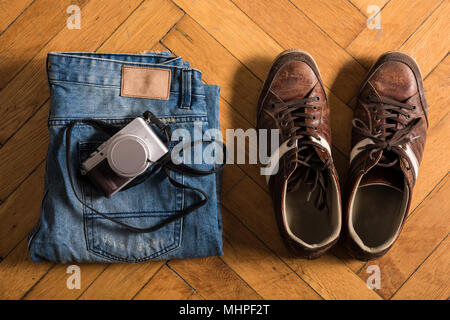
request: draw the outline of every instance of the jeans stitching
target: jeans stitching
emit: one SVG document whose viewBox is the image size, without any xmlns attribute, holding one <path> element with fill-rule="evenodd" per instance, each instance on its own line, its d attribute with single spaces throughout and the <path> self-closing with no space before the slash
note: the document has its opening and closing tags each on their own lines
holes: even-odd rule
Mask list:
<svg viewBox="0 0 450 320">
<path fill-rule="evenodd" d="M 106 219 L 97 216 L 83 205 L 83 219 L 85 223 L 87 234 L 86 238 L 88 251 L 97 255 L 113 260 L 125 262 L 139 262 L 149 260 L 176 249 L 181 245 L 181 236 L 182 219 L 173 222 L 173 230 L 167 233 L 166 237 L 162 237 L 166 243 L 164 244 L 162 249 L 151 254 L 138 259 L 124 258 L 107 251 L 107 248 L 95 244 L 96 240 L 100 238 L 99 230 L 100 226 L 96 226 L 95 221 L 107 221 Z M 162 211 L 153 211 L 154 212 L 162 213 L 165 212 L 165 215 L 151 215 L 152 211 L 144 211 L 141 212 L 148 214 L 136 215 L 137 212 L 131 212 L 129 216 L 126 212 L 114 213 L 108 214 L 112 217 L 120 219 L 125 219 L 134 218 L 138 219 L 143 218 L 152 218 L 169 217 L 174 210 Z M 81 189 L 83 199 L 89 206 L 93 207 L 92 192 L 92 186 L 87 186 L 86 191 L 84 187 L 86 185 L 81 181 L 82 188 Z M 102 142 L 97 143 L 89 142 L 78 142 L 78 152 L 79 162 L 82 162 L 82 157 L 81 152 L 92 151 L 92 145 L 97 145 Z M 85 197 L 86 192 L 90 193 L 90 201 Z M 175 196 L 177 199 L 181 191 L 177 189 Z M 91 148 L 81 148 L 87 144 L 90 144 Z M 167 242 L 167 236 L 173 238 Z M 128 256 L 128 252 L 125 249 L 124 254 Z M 147 249 L 152 249 L 152 246 L 147 246 Z M 115 236 L 112 232 L 111 236 Z"/>
</svg>

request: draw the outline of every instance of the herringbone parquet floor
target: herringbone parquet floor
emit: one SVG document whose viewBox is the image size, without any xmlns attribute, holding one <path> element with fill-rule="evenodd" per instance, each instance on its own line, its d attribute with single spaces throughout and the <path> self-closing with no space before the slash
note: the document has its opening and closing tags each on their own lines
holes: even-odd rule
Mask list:
<svg viewBox="0 0 450 320">
<path fill-rule="evenodd" d="M 141 0 L 0 0 L 0 258 L 0 298 L 11 299 L 333 299 L 448 299 L 450 295 L 449 181 L 450 149 L 449 84 L 450 4 L 447 0 Z M 282 50 L 294 47 L 308 51 L 314 56 L 322 72 L 332 110 L 333 152 L 343 180 L 348 160 L 352 113 L 358 87 L 369 67 L 381 53 L 391 50 L 401 50 L 413 56 L 419 63 L 423 74 L 429 107 L 430 127 L 426 148 L 410 214 L 400 238 L 392 250 L 383 258 L 366 264 L 352 259 L 339 246 L 318 260 L 308 261 L 292 256 L 285 248 L 279 236 L 265 184 L 256 167 L 245 165 L 226 166 L 223 187 L 224 256 L 190 260 L 152 262 L 133 265 L 81 264 L 81 289 L 67 290 L 67 266 L 48 263 L 32 264 L 27 251 L 27 235 L 38 218 L 43 187 L 44 163 L 48 140 L 46 125 L 49 99 L 45 70 L 46 53 L 52 51 L 141 52 L 145 50 L 168 50 L 190 61 L 193 66 L 203 71 L 205 82 L 221 86 L 221 128 L 249 128 L 255 125 L 256 100 L 271 62 Z M 75 4 L 81 8 L 81 29 L 67 29 L 67 6 Z M 372 265 L 380 266 L 382 288 L 371 291 L 366 284 Z M 372 23 L 380 22 L 381 29 L 367 27 L 367 20 L 374 12 L 372 5 L 382 10 Z"/>
</svg>

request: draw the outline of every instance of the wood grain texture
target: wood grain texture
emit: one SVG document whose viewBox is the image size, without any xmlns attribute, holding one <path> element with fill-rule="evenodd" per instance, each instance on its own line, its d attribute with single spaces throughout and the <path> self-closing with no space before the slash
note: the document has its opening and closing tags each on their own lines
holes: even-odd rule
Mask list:
<svg viewBox="0 0 450 320">
<path fill-rule="evenodd" d="M 207 258 L 202 258 L 182 260 L 173 260 L 168 263 L 169 267 L 172 269 L 190 284 L 200 295 L 206 299 L 219 299 L 230 300 L 253 299 L 260 299 L 260 296 L 251 288 L 228 266 L 218 257 L 211 257 Z"/>
<path fill-rule="evenodd" d="M 197 23 L 190 16 L 185 16 L 162 40 L 163 44 L 176 54 L 191 62 L 191 66 L 201 69 L 204 81 L 209 84 L 221 84 L 221 96 L 231 105 L 235 108 L 237 112 L 253 125 L 255 125 L 256 119 L 256 104 L 262 85 L 260 81 L 238 60 L 234 57 L 219 43 L 215 40 Z"/>
<path fill-rule="evenodd" d="M 28 177 L 20 186 L 13 195 L 0 205 L 0 221 L 3 221 L 0 225 L 0 257 L 5 257 L 14 247 L 18 243 L 30 232 L 40 216 L 40 207 L 44 186 L 43 187 L 45 169 L 45 165 L 43 161 L 33 174 Z"/>
<path fill-rule="evenodd" d="M 52 263 L 47 262 L 36 264 L 32 262 L 27 249 L 27 240 L 25 239 L 18 243 L 18 244 L 15 248 L 5 259 L 0 262 L 0 299 L 9 300 L 14 300 L 21 299 L 32 287 L 40 278 L 44 276 L 53 265 Z"/>
<path fill-rule="evenodd" d="M 380 8 L 381 10 L 386 3 L 390 1 L 391 0 L 349 0 L 353 5 L 361 11 L 361 13 L 369 17 L 373 14 L 372 13 L 367 11 L 368 6 L 374 5 Z"/>
<path fill-rule="evenodd" d="M 234 3 L 248 15 L 267 33 L 286 49 L 291 48 L 299 48 L 312 54 L 319 66 L 324 82 L 342 101 L 347 102 L 356 94 L 365 73 L 364 68 L 344 50 L 299 10 L 293 4 L 286 0 L 276 1 L 266 0 L 262 1 L 258 0 L 233 0 Z M 307 30 L 307 36 L 300 30 Z"/>
<path fill-rule="evenodd" d="M 315 292 L 294 272 L 278 257 L 272 252 L 234 217 L 228 210 L 223 209 L 224 243 L 224 255 L 222 259 L 231 267 L 264 299 L 320 299 L 320 296 Z"/>
<path fill-rule="evenodd" d="M 66 8 L 73 2 L 70 0 L 63 0 L 59 1 L 47 0 L 36 0 L 30 6 L 22 15 L 20 15 L 13 25 L 4 32 L 0 38 L 0 89 L 4 88 L 7 83 L 15 76 L 18 71 L 22 69 L 37 52 L 57 33 L 66 26 L 66 20 L 68 16 L 65 12 Z M 83 1 L 81 6 L 87 1 Z"/>
<path fill-rule="evenodd" d="M 15 134 L 9 142 L 0 149 L 0 156 L 2 160 L 0 163 L 0 175 L 9 183 L 0 185 L 0 199 L 5 200 L 30 173 L 45 159 L 49 138 L 46 124 L 48 116 L 49 105 L 47 102 L 30 120 L 30 121 Z"/>
<path fill-rule="evenodd" d="M 338 258 L 351 270 L 355 273 L 357 273 L 364 267 L 365 263 L 365 262 L 357 260 L 353 258 L 345 247 L 344 243 L 341 242 L 343 241 L 339 241 L 336 246 L 332 248 L 332 253 Z"/>
<path fill-rule="evenodd" d="M 164 262 L 165 261 L 151 261 L 132 265 L 116 264 L 112 264 L 108 266 L 88 289 L 80 296 L 81 300 L 95 300 L 99 299 L 116 300 L 128 300 L 134 297 L 140 288 L 144 286 L 159 269 Z"/>
<path fill-rule="evenodd" d="M 447 236 L 446 238 L 432 254 L 419 268 L 405 284 L 400 289 L 392 299 L 399 300 L 419 299 L 436 300 L 447 300 L 450 295 L 450 286 L 448 282 L 448 271 L 450 267 L 450 238 Z"/>
<path fill-rule="evenodd" d="M 186 282 L 165 265 L 152 277 L 152 278 L 139 292 L 134 298 L 136 300 L 171 300 L 175 299 L 180 300 L 198 300 L 202 298 L 189 286 L 188 286 Z"/>
<path fill-rule="evenodd" d="M 48 83 L 46 76 L 46 57 L 49 51 L 95 51 L 128 16 L 139 4 L 141 0 L 122 1 L 118 0 L 96 1 L 89 2 L 82 9 L 83 28 L 71 30 L 64 28 L 45 46 L 37 53 L 34 57 L 0 93 L 0 117 L 3 122 L 0 128 L 0 143 L 4 144 L 26 121 L 32 115 L 36 112 L 49 97 Z"/>
<path fill-rule="evenodd" d="M 381 31 L 366 27 L 348 47 L 347 50 L 360 62 L 368 69 L 382 53 L 393 50 L 398 50 L 402 45 L 434 10 L 440 4 L 442 0 L 417 1 L 399 0 L 397 1 L 390 1 L 382 10 L 379 14 L 381 27 Z M 419 41 L 423 44 L 425 39 L 421 38 Z M 426 33 L 430 36 L 429 29 Z M 405 50 L 405 47 L 400 50 Z"/>
<path fill-rule="evenodd" d="M 328 1 L 324 0 L 292 0 L 291 2 L 300 9 L 315 23 L 336 42 L 341 46 L 345 48 L 362 30 L 365 27 L 367 18 L 347 0 Z"/>
<path fill-rule="evenodd" d="M 381 289 L 377 290 L 383 297 L 387 299 L 391 297 L 426 258 L 439 243 L 447 236 L 450 231 L 450 227 L 448 221 L 448 217 L 450 213 L 450 200 L 448 196 L 450 192 L 450 180 L 448 175 L 415 211 L 413 215 L 407 219 L 406 224 L 397 242 L 389 252 L 381 258 L 374 261 L 369 262 L 368 265 L 376 265 L 380 267 L 381 273 Z M 361 271 L 360 276 L 365 280 L 369 276 L 366 272 L 366 268 Z"/>
<path fill-rule="evenodd" d="M 425 147 L 423 158 L 421 163 L 417 182 L 413 192 L 411 207 L 413 209 L 418 205 L 433 188 L 450 170 L 450 162 L 447 160 L 450 159 L 450 149 L 447 142 L 450 137 L 450 118 L 448 115 L 441 121 L 440 125 L 429 130 Z"/>
<path fill-rule="evenodd" d="M 69 289 L 67 283 L 72 273 L 67 273 L 67 268 L 71 265 L 65 264 L 60 264 L 54 266 L 23 298 L 26 300 L 69 300 L 78 299 L 83 292 L 90 286 L 105 269 L 108 265 L 104 264 L 91 264 L 77 265 L 80 269 L 80 289 L 74 288 Z"/>
<path fill-rule="evenodd" d="M 150 49 L 173 27 L 183 15 L 183 12 L 176 7 L 173 3 L 167 0 L 154 0 L 152 1 L 145 1 L 112 35 L 98 50 L 100 52 L 142 52 Z"/>
<path fill-rule="evenodd" d="M 226 195 L 229 192 L 242 180 L 246 177 L 245 173 L 236 165 L 228 165 L 224 167 L 223 172 L 222 193 L 222 197 Z"/>
<path fill-rule="evenodd" d="M 32 0 L 18 0 L 14 1 L 4 0 L 0 0 L 0 34 L 5 31 L 5 30 L 14 20 L 18 18 L 23 11 L 32 3 Z"/>
<path fill-rule="evenodd" d="M 260 80 L 264 80 L 272 62 L 283 49 L 279 44 L 266 33 L 235 5 L 229 0 L 198 1 L 192 0 L 175 0 L 175 3 L 181 7 L 213 37 L 240 61 L 252 71 Z M 215 54 L 209 58 L 216 59 Z"/>
<path fill-rule="evenodd" d="M 305 0 L 217 0 L 205 1 L 183 0 L 67 0 L 61 1 L 39 0 L 0 1 L 0 146 L 0 298 L 11 299 L 206 299 L 447 299 L 449 295 L 448 263 L 449 203 L 448 199 L 450 120 L 448 115 L 449 57 L 449 2 L 445 0 L 416 1 L 400 0 Z M 249 129 L 255 126 L 256 104 L 263 82 L 274 58 L 287 48 L 299 48 L 312 54 L 317 62 L 324 78 L 331 114 L 333 156 L 343 187 L 347 176 L 352 113 L 356 94 L 368 68 L 381 53 L 391 50 L 400 50 L 411 54 L 421 66 L 429 109 L 430 129 L 417 183 L 413 193 L 412 209 L 399 240 L 387 255 L 373 262 L 381 267 L 382 289 L 373 291 L 366 286 L 368 264 L 350 258 L 346 250 L 339 245 L 319 260 L 308 261 L 292 255 L 281 240 L 274 216 L 270 194 L 257 165 L 240 164 L 224 167 L 222 188 L 224 256 L 199 259 L 149 262 L 135 265 L 81 264 L 81 290 L 67 290 L 67 265 L 31 262 L 26 239 L 40 212 L 48 137 L 46 122 L 49 106 L 49 95 L 45 65 L 46 53 L 53 51 L 88 51 L 140 53 L 146 50 L 170 50 L 202 71 L 204 83 L 221 85 L 220 118 L 222 133 L 226 139 L 226 129 Z M 70 3 L 81 6 L 81 30 L 69 30 L 65 25 L 68 14 L 65 10 Z M 379 6 L 382 28 L 381 34 L 366 27 L 369 5 Z"/>
<path fill-rule="evenodd" d="M 350 150 L 350 145 L 351 139 L 349 139 L 351 132 L 352 127 L 353 111 L 349 107 L 333 94 L 330 90 L 326 89 L 326 93 L 328 102 L 328 105 L 330 109 L 330 116 L 332 139 L 332 143 L 337 149 L 346 154 L 349 154 Z"/>
<path fill-rule="evenodd" d="M 222 136 L 224 142 L 227 142 L 227 130 L 232 130 L 235 128 L 240 128 L 244 131 L 250 129 L 254 129 L 254 127 L 238 113 L 232 108 L 230 104 L 221 98 L 220 101 L 220 116 L 219 114 Z M 256 165 L 247 164 L 247 160 L 245 164 L 233 164 L 229 166 L 240 166 L 246 173 L 249 176 L 260 185 L 263 189 L 267 191 L 267 185 L 263 176 L 260 175 L 259 167 Z M 231 155 L 233 151 L 234 158 L 235 163 L 237 163 L 237 139 L 234 139 L 234 148 L 228 145 L 227 153 Z M 246 143 L 245 147 L 246 159 L 248 159 L 248 156 L 250 148 L 257 151 L 257 146 Z M 225 173 L 223 176 L 224 184 L 223 190 L 227 190 L 228 181 L 233 181 L 230 176 Z"/>
<path fill-rule="evenodd" d="M 404 51 L 416 59 L 420 66 L 422 74 L 424 77 L 448 54 L 450 46 L 450 37 L 442 35 L 450 35 L 450 25 L 448 22 L 448 18 L 450 15 L 450 1 L 443 1 L 441 4 L 407 41 L 401 46 L 400 50 Z"/>
<path fill-rule="evenodd" d="M 434 69 L 424 82 L 424 85 L 427 102 L 429 106 L 429 128 L 433 129 L 435 126 L 439 125 L 443 118 L 448 115 L 450 110 L 448 107 L 450 104 L 450 96 L 448 93 L 450 89 L 450 57 L 448 54 L 445 59 Z"/>
</svg>

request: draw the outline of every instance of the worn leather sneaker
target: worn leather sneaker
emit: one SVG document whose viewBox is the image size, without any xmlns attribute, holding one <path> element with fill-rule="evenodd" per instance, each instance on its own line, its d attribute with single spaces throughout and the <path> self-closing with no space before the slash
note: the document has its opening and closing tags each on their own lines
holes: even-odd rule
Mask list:
<svg viewBox="0 0 450 320">
<path fill-rule="evenodd" d="M 270 146 L 271 136 L 271 129 L 279 129 L 279 147 L 270 158 L 269 166 L 273 171 L 266 177 L 272 197 L 277 220 L 281 234 L 286 243 L 298 254 L 308 258 L 316 258 L 324 253 L 337 242 L 341 228 L 341 199 L 337 173 L 331 155 L 331 140 L 329 110 L 323 85 L 318 68 L 313 58 L 308 54 L 299 50 L 291 49 L 280 54 L 273 63 L 259 99 L 258 106 L 257 125 L 258 129 L 268 129 L 268 141 Z"/>
<path fill-rule="evenodd" d="M 346 243 L 352 255 L 361 260 L 375 259 L 385 254 L 391 247 L 398 237 L 408 212 L 411 201 L 413 188 L 416 181 L 424 147 L 428 125 L 427 116 L 427 107 L 420 70 L 414 59 L 400 52 L 390 52 L 381 56 L 369 72 L 359 92 L 353 125 L 346 219 L 347 237 Z"/>
</svg>

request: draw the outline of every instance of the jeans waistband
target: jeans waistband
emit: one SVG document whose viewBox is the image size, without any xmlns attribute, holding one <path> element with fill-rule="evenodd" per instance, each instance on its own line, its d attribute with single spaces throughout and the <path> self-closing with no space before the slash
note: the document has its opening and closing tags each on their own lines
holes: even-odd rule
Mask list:
<svg viewBox="0 0 450 320">
<path fill-rule="evenodd" d="M 141 67 L 146 67 L 167 69 L 171 69 L 171 80 L 170 93 L 181 95 L 182 107 L 189 108 L 191 104 L 191 95 L 205 96 L 204 86 L 202 82 L 202 75 L 200 71 L 190 67 L 188 62 L 182 61 L 181 57 L 174 57 L 168 52 L 144 54 L 125 54 L 62 52 L 54 52 L 48 54 L 47 61 L 48 79 L 50 83 L 57 82 L 79 83 L 85 85 L 115 88 L 120 88 L 121 82 L 122 66 L 127 65 Z"/>
</svg>

